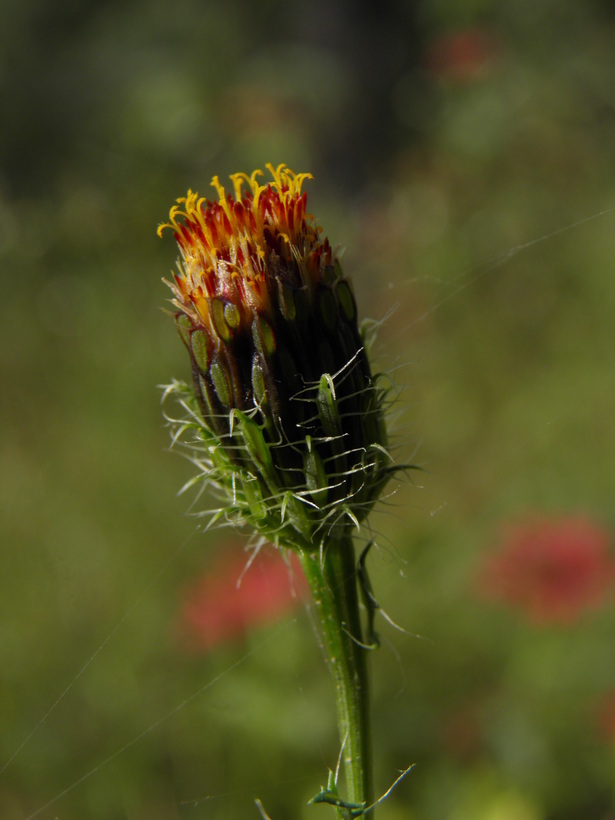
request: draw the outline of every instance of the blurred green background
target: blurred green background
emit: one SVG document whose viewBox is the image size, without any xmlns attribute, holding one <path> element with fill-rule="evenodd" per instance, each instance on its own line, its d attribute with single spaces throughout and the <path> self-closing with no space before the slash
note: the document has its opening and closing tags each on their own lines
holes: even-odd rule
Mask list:
<svg viewBox="0 0 615 820">
<path fill-rule="evenodd" d="M 372 519 L 379 547 L 369 559 L 376 595 L 386 611 L 414 637 L 379 623 L 383 646 L 373 659 L 376 779 L 381 793 L 411 761 L 419 765 L 378 811 L 381 820 L 604 820 L 615 817 L 615 718 L 601 725 L 599 704 L 615 690 L 614 609 L 608 603 L 566 627 L 530 624 L 521 614 L 493 606 L 476 595 L 476 569 L 496 545 L 501 522 L 537 511 L 556 516 L 582 512 L 608 528 L 614 526 L 615 108 L 615 15 L 610 2 L 549 0 L 430 2 L 179 0 L 175 3 L 6 0 L 0 13 L 2 110 L 0 187 L 1 337 L 0 542 L 0 816 L 149 820 L 258 817 L 253 798 L 260 797 L 273 820 L 332 816 L 326 807 L 306 808 L 338 753 L 332 686 L 304 608 L 208 652 L 186 652 L 176 629 L 186 589 L 238 537 L 199 531 L 177 490 L 191 475 L 191 466 L 169 450 L 156 386 L 188 375 L 188 360 L 163 309 L 169 294 L 160 281 L 174 264 L 175 247 L 154 234 L 174 199 L 191 187 L 207 195 L 210 177 L 281 162 L 315 177 L 307 186 L 311 207 L 333 243 L 343 245 L 362 313 L 380 320 L 394 308 L 380 332 L 376 355 L 402 388 L 398 434 L 402 457 L 413 457 L 429 471 L 402 486 Z"/>
</svg>

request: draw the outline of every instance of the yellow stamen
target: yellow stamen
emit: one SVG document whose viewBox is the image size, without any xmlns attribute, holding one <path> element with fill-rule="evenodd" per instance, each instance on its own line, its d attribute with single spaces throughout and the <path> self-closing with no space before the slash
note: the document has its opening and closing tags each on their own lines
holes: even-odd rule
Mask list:
<svg viewBox="0 0 615 820">
<path fill-rule="evenodd" d="M 235 191 L 235 196 L 237 200 L 241 200 L 241 191 L 244 181 L 247 183 L 253 193 L 257 186 L 256 179 L 256 175 L 262 175 L 262 170 L 256 169 L 250 177 L 246 173 L 240 172 L 231 175 L 230 178 L 233 182 Z"/>
</svg>

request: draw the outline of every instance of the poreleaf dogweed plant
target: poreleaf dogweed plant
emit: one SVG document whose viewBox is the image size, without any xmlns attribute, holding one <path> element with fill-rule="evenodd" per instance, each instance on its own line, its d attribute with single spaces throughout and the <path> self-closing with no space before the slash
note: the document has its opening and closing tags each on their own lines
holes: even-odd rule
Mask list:
<svg viewBox="0 0 615 820">
<path fill-rule="evenodd" d="M 371 594 L 362 557 L 357 563 L 352 538 L 397 468 L 388 450 L 384 416 L 389 402 L 387 382 L 372 373 L 352 288 L 330 243 L 307 209 L 307 195 L 301 189 L 309 174 L 296 174 L 284 165 L 267 167 L 272 179 L 261 185 L 262 171 L 233 174 L 231 194 L 213 177 L 217 200 L 212 201 L 191 191 L 171 208 L 169 219 L 157 231 L 172 230 L 181 254 L 170 285 L 177 328 L 191 360 L 192 384 L 173 383 L 169 390 L 178 395 L 187 417 L 175 425 L 174 435 L 190 445 L 200 478 L 220 501 L 212 516 L 246 528 L 262 540 L 297 553 L 311 588 L 328 663 L 334 677 L 347 796 L 341 799 L 334 777 L 313 801 L 334 804 L 338 818 L 356 817 L 373 810 L 373 796 L 366 655 L 373 644 L 370 634 L 364 637 L 359 606 L 360 592 L 366 604 L 369 634 L 376 604 Z"/>
</svg>

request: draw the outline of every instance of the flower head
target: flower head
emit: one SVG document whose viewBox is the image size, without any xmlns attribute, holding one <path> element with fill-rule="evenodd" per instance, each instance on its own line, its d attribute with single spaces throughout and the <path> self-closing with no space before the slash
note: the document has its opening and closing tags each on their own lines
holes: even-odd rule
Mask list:
<svg viewBox="0 0 615 820">
<path fill-rule="evenodd" d="M 557 519 L 536 518 L 509 530 L 499 554 L 492 555 L 482 570 L 481 587 L 485 595 L 526 613 L 535 624 L 572 623 L 586 610 L 600 605 L 613 590 L 615 579 L 615 562 L 609 552 L 609 533 L 587 518 L 580 516 Z"/>
<path fill-rule="evenodd" d="M 355 298 L 334 251 L 307 209 L 307 198 L 301 187 L 310 174 L 296 174 L 285 166 L 267 166 L 272 178 L 266 185 L 259 182 L 262 172 L 232 175 L 233 193 L 228 193 L 215 176 L 212 182 L 219 199 L 211 201 L 190 191 L 170 211 L 169 221 L 158 230 L 172 229 L 181 255 L 171 286 L 178 329 L 191 358 L 192 390 L 176 386 L 189 406 L 193 395 L 198 409 L 192 416 L 200 436 L 201 467 L 210 484 L 220 491 L 225 503 L 219 511 L 233 522 L 248 523 L 268 539 L 287 546 L 312 547 L 317 533 L 360 524 L 392 472 L 383 421 L 383 408 L 386 392 L 373 377 L 358 324 Z"/>
<path fill-rule="evenodd" d="M 281 165 L 276 169 L 270 167 L 274 182 L 261 186 L 257 179 L 263 173 L 255 170 L 250 177 L 242 173 L 232 175 L 234 194 L 227 194 L 216 175 L 211 184 L 217 190 L 219 201 L 210 201 L 190 191 L 170 210 L 170 222 L 158 227 L 159 236 L 165 228 L 172 228 L 184 260 L 172 286 L 175 296 L 174 304 L 195 324 L 202 323 L 211 337 L 226 341 L 251 325 L 254 311 L 269 322 L 273 321 L 275 289 L 287 290 L 282 303 L 290 315 L 293 311 L 292 290 L 301 287 L 310 295 L 322 279 L 325 267 L 331 265 L 332 253 L 328 240 L 319 241 L 320 230 L 306 212 L 307 195 L 301 191 L 303 181 L 311 174 L 295 174 Z"/>
</svg>

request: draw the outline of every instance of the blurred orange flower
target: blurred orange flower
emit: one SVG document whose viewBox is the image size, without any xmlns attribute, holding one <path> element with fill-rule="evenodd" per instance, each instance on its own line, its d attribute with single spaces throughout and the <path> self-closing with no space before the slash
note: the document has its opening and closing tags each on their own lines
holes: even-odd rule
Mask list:
<svg viewBox="0 0 615 820">
<path fill-rule="evenodd" d="M 610 534 L 586 516 L 555 518 L 537 517 L 507 529 L 498 553 L 487 557 L 480 575 L 481 594 L 494 601 L 501 602 L 524 613 L 536 624 L 572 624 L 584 611 L 602 605 L 613 591 L 615 576 L 615 562 L 609 550 Z"/>
<path fill-rule="evenodd" d="M 184 589 L 178 625 L 180 641 L 190 651 L 207 651 L 223 643 L 240 640 L 252 629 L 272 622 L 290 612 L 305 599 L 307 585 L 300 566 L 294 555 L 288 554 L 288 561 L 277 551 L 262 549 L 252 558 L 246 551 L 223 549 L 209 569 Z"/>
</svg>

